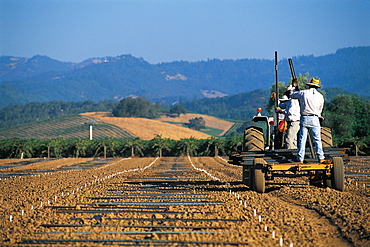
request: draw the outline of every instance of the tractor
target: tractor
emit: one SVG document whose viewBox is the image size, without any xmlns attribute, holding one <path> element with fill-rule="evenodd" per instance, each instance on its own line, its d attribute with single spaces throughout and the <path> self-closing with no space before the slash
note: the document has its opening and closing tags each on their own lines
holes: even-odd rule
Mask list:
<svg viewBox="0 0 370 247">
<path fill-rule="evenodd" d="M 349 159 L 345 149 L 333 147 L 331 132 L 329 128 L 321 127 L 321 136 L 325 158 L 325 163 L 319 163 L 314 151 L 312 137 L 308 135 L 306 148 L 305 163 L 296 162 L 298 149 L 284 149 L 282 134 L 277 130 L 278 120 L 277 114 L 273 117 L 263 116 L 261 108 L 257 108 L 257 114 L 251 121 L 253 124 L 244 130 L 243 146 L 242 151 L 232 153 L 229 157 L 229 164 L 242 166 L 243 175 L 242 180 L 244 184 L 248 185 L 250 189 L 260 193 L 264 193 L 266 189 L 266 181 L 275 179 L 273 177 L 308 177 L 311 185 L 320 185 L 329 187 L 340 191 L 344 191 L 344 160 Z M 292 74 L 294 79 L 294 70 L 291 65 Z M 277 65 L 277 56 L 275 52 L 275 60 Z"/>
</svg>

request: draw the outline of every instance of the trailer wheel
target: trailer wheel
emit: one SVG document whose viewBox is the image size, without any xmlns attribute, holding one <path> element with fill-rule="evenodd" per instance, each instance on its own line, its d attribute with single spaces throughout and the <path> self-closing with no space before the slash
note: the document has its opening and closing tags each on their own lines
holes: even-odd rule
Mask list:
<svg viewBox="0 0 370 247">
<path fill-rule="evenodd" d="M 343 159 L 340 157 L 334 157 L 333 160 L 332 179 L 332 188 L 340 191 L 344 191 L 344 168 Z"/>
<path fill-rule="evenodd" d="M 322 186 L 323 182 L 325 175 L 324 177 L 324 172 L 322 171 L 317 171 L 315 175 L 309 179 L 309 184 L 313 186 L 320 187 Z"/>
<path fill-rule="evenodd" d="M 262 129 L 254 126 L 252 126 L 247 128 L 246 128 L 244 132 L 244 151 L 263 151 L 264 149 L 264 137 Z"/>
<path fill-rule="evenodd" d="M 263 171 L 264 160 L 261 158 L 255 158 L 254 161 L 252 176 L 253 190 L 254 190 L 259 193 L 264 193 L 265 191 L 265 175 Z"/>
<path fill-rule="evenodd" d="M 332 138 L 331 129 L 326 127 L 321 127 L 321 136 L 322 146 L 325 147 L 331 147 L 333 144 Z"/>
</svg>

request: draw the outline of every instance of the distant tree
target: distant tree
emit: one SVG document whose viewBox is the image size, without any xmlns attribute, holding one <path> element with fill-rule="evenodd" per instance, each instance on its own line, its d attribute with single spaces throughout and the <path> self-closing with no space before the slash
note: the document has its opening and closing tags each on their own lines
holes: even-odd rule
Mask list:
<svg viewBox="0 0 370 247">
<path fill-rule="evenodd" d="M 181 105 L 176 105 L 176 106 L 170 109 L 170 113 L 173 114 L 178 114 L 178 117 L 180 117 L 180 114 L 186 114 L 187 111 L 185 107 Z"/>
<path fill-rule="evenodd" d="M 370 143 L 370 101 L 362 101 L 354 95 L 342 94 L 334 97 L 332 101 L 326 104 L 324 110 L 323 114 L 325 118 L 323 125 L 330 128 L 332 132 L 334 144 L 345 147 L 353 147 L 353 154 L 368 154 Z"/>
<path fill-rule="evenodd" d="M 354 108 L 353 111 L 356 117 L 355 126 L 355 136 L 361 137 L 366 136 L 370 137 L 370 101 L 366 100 L 361 101 L 358 97 L 357 97 L 353 95 L 351 97 L 353 104 Z"/>
<path fill-rule="evenodd" d="M 325 110 L 325 120 L 324 124 L 329 127 L 330 127 L 334 135 L 343 138 L 349 138 L 353 137 L 355 133 L 355 128 L 354 130 L 356 118 L 354 112 L 355 114 L 355 107 L 351 98 L 349 95 L 337 95 L 331 102 L 326 105 Z"/>
<path fill-rule="evenodd" d="M 369 112 L 370 105 L 370 101 L 362 101 L 357 97 L 353 95 L 342 95 L 344 94 L 335 96 L 333 100 L 329 103 L 325 105 L 325 112 L 326 119 L 324 123 L 329 127 L 333 128 L 334 132 L 338 134 L 345 138 L 356 136 L 361 137 L 370 135 L 370 110 Z"/>
<path fill-rule="evenodd" d="M 340 139 L 337 141 L 339 145 L 348 147 L 348 146 L 353 150 L 353 154 L 356 156 L 361 155 L 366 155 L 368 154 L 360 149 L 364 149 L 364 150 L 369 147 L 370 143 L 369 137 L 351 137 L 353 138 L 345 139 Z"/>
<path fill-rule="evenodd" d="M 232 136 L 227 138 L 225 144 L 225 149 L 229 151 L 229 155 L 230 154 L 233 152 L 240 151 L 242 150 L 243 140 L 243 136 L 241 135 L 237 136 Z"/>
<path fill-rule="evenodd" d="M 164 156 L 163 155 L 163 149 L 168 150 L 170 150 L 171 144 L 171 140 L 168 138 L 162 138 L 162 135 L 160 135 L 156 134 L 155 139 L 154 137 L 151 141 L 151 146 L 159 156 L 160 157 Z"/>
<path fill-rule="evenodd" d="M 206 145 L 203 156 L 204 155 L 209 156 L 218 156 L 220 150 L 223 155 L 224 151 L 225 143 L 224 139 L 222 139 L 214 137 L 211 137 L 206 140 Z"/>
<path fill-rule="evenodd" d="M 151 119 L 159 117 L 159 113 L 160 103 L 153 104 L 153 103 L 147 100 L 143 97 L 133 98 L 129 97 L 131 98 L 126 98 L 121 100 L 117 107 L 112 112 L 114 116 L 119 117 L 134 117 L 149 118 Z"/>
<path fill-rule="evenodd" d="M 188 122 L 187 126 L 192 129 L 199 130 L 205 128 L 206 123 L 204 119 L 202 118 L 204 117 L 195 117 L 197 118 L 189 119 L 189 124 Z"/>
<path fill-rule="evenodd" d="M 13 147 L 11 153 L 10 152 L 10 157 L 17 158 L 32 158 L 34 153 L 34 149 L 38 144 L 38 140 L 34 139 L 28 139 L 24 140 L 20 139 L 15 139 L 12 144 Z"/>
<path fill-rule="evenodd" d="M 92 141 L 88 139 L 77 139 L 75 143 L 75 157 L 77 158 L 81 156 L 86 156 L 86 155 L 91 147 L 91 145 Z"/>
<path fill-rule="evenodd" d="M 177 141 L 177 148 L 181 154 L 189 155 L 193 156 L 197 154 L 198 143 L 196 139 L 193 137 L 185 139 L 179 139 L 181 140 Z"/>
<path fill-rule="evenodd" d="M 144 155 L 142 151 L 144 147 L 144 141 L 138 138 L 135 138 L 131 139 L 125 140 L 124 144 L 124 148 L 128 148 L 131 149 L 131 157 L 134 157 L 136 154 L 136 152 L 141 153 L 139 154 Z M 122 150 L 123 153 L 126 150 Z"/>
<path fill-rule="evenodd" d="M 53 153 L 56 158 L 60 158 L 63 156 L 63 152 L 67 149 L 67 142 L 65 139 L 61 138 L 54 138 L 56 139 L 52 139 L 48 142 L 48 146 L 51 151 L 51 153 Z"/>
<path fill-rule="evenodd" d="M 95 142 L 95 152 L 94 156 L 97 156 L 103 154 L 104 159 L 105 158 L 110 154 L 113 156 L 111 157 L 115 157 L 117 154 L 116 150 L 119 145 L 119 143 L 118 145 L 119 140 L 115 138 L 110 137 L 102 140 L 99 140 Z"/>
</svg>

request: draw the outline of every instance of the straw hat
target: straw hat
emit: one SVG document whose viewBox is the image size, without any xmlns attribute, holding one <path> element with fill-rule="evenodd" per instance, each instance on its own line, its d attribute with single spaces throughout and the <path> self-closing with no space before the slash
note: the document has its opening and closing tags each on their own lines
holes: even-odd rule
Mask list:
<svg viewBox="0 0 370 247">
<path fill-rule="evenodd" d="M 306 83 L 306 85 L 313 86 L 318 87 L 316 88 L 321 88 L 320 84 L 320 80 L 318 79 L 312 78 L 311 81 Z"/>
</svg>

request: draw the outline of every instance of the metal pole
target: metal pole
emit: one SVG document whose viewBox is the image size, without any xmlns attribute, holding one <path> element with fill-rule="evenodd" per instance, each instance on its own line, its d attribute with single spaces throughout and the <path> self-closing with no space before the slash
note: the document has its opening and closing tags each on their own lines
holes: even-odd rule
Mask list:
<svg viewBox="0 0 370 247">
<path fill-rule="evenodd" d="M 277 55 L 277 51 L 275 51 L 275 88 L 276 94 L 275 103 L 275 107 L 279 106 L 278 105 L 278 96 L 279 98 L 278 91 L 278 64 Z"/>
<path fill-rule="evenodd" d="M 94 125 L 90 124 L 90 140 L 92 140 L 93 134 L 93 126 Z"/>
<path fill-rule="evenodd" d="M 88 139 L 92 140 L 93 136 L 93 126 L 96 121 L 97 120 L 89 119 L 85 121 L 86 122 L 84 123 L 89 125 L 90 133 L 90 138 Z"/>
<path fill-rule="evenodd" d="M 275 94 L 276 92 L 275 99 L 275 108 L 278 107 L 278 99 L 279 95 L 278 90 L 278 64 L 277 51 L 275 51 Z M 275 113 L 275 109 L 274 112 L 273 110 L 275 118 L 274 121 L 274 129 L 273 133 L 271 147 L 272 145 L 272 150 L 274 150 L 275 143 L 275 139 L 277 135 L 278 118 L 278 113 Z"/>
</svg>

